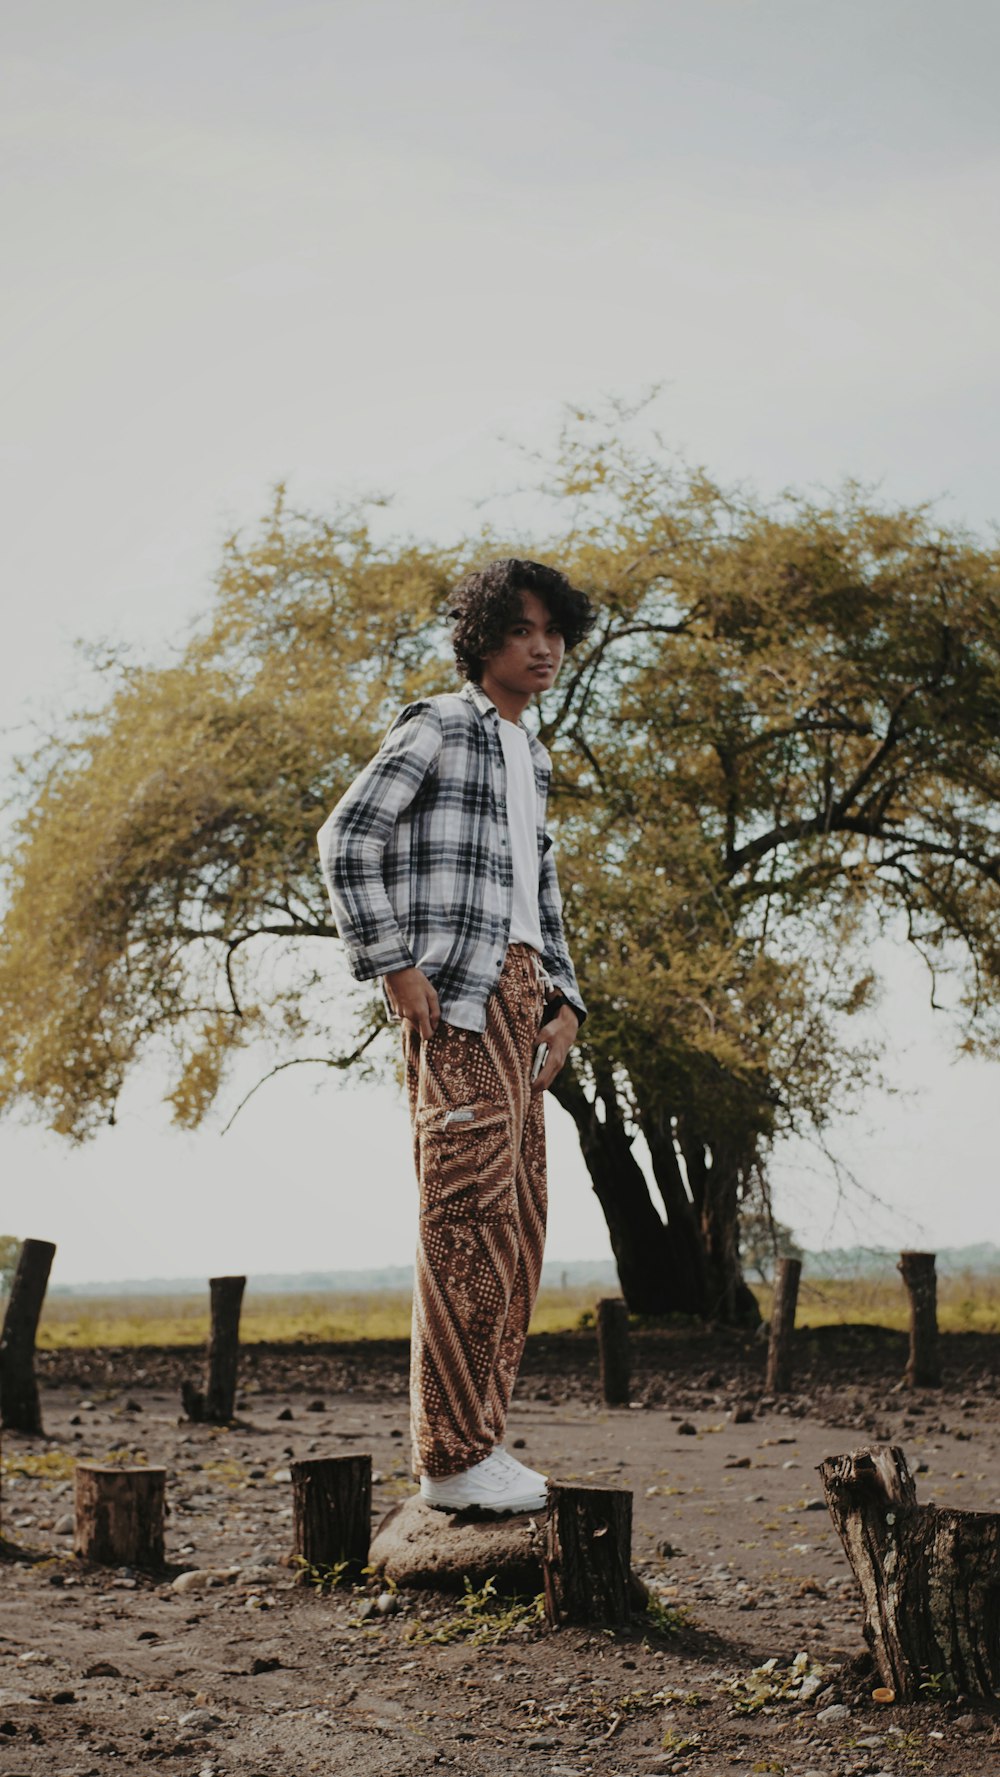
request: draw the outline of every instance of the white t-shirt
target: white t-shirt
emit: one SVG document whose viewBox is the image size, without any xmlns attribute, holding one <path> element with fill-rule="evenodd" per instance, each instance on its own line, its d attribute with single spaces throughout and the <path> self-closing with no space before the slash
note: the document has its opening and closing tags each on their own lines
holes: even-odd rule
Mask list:
<svg viewBox="0 0 1000 1777">
<path fill-rule="evenodd" d="M 507 791 L 507 815 L 513 866 L 513 897 L 509 942 L 525 942 L 541 953 L 543 947 L 538 904 L 539 862 L 537 828 L 537 795 L 533 766 L 527 733 L 520 725 L 501 717 L 499 727 L 506 769 Z"/>
</svg>

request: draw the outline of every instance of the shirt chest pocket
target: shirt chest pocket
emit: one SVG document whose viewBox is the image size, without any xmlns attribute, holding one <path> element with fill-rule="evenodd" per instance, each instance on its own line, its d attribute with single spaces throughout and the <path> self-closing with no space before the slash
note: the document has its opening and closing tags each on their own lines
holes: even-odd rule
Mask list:
<svg viewBox="0 0 1000 1777">
<path fill-rule="evenodd" d="M 516 1216 L 516 1193 L 510 1117 L 504 1105 L 482 1101 L 456 1108 L 430 1107 L 417 1111 L 416 1132 L 419 1161 L 421 1218 L 428 1221 L 494 1221 Z"/>
</svg>

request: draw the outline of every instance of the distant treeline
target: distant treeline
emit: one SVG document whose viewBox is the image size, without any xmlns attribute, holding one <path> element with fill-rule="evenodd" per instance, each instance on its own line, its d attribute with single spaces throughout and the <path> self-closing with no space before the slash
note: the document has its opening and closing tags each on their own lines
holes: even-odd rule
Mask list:
<svg viewBox="0 0 1000 1777">
<path fill-rule="evenodd" d="M 413 1272 L 411 1265 L 370 1269 L 304 1272 L 295 1274 L 255 1274 L 248 1277 L 248 1290 L 262 1294 L 354 1294 L 408 1292 L 412 1288 Z M 804 1270 L 814 1278 L 843 1279 L 880 1278 L 894 1271 L 899 1255 L 898 1249 L 859 1246 L 804 1253 Z M 206 1289 L 206 1277 L 152 1278 L 53 1286 L 49 1294 L 82 1297 L 197 1295 Z M 589 1285 L 617 1292 L 619 1279 L 612 1259 L 587 1261 L 547 1261 L 543 1268 L 542 1285 L 548 1289 L 573 1288 Z M 964 1247 L 937 1249 L 937 1268 L 941 1275 L 1000 1273 L 1000 1248 L 988 1241 Z"/>
</svg>

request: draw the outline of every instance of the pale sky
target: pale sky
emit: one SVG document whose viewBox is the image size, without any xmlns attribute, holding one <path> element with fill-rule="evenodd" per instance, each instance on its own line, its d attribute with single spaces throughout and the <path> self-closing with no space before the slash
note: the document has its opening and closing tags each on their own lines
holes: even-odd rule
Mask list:
<svg viewBox="0 0 1000 1777">
<path fill-rule="evenodd" d="M 939 499 L 942 516 L 985 530 L 997 517 L 1000 128 L 996 104 L 1000 14 L 990 0 L 572 0 L 322 0 L 44 0 L 5 8 L 2 42 L 0 229 L 5 243 L 2 456 L 5 641 L 0 680 L 6 758 L 89 693 L 74 637 L 126 639 L 159 656 L 205 605 L 223 534 L 262 513 L 277 478 L 314 505 L 370 490 L 391 493 L 398 528 L 446 541 L 478 526 L 481 500 L 507 493 L 526 473 L 514 448 L 550 446 L 563 408 L 663 385 L 654 418 L 670 443 L 719 477 L 774 491 L 835 485 L 845 474 L 879 482 L 887 500 Z M 415 1209 L 405 1112 L 390 1092 L 319 1090 L 293 1072 L 260 1094 L 229 1135 L 170 1133 L 154 1077 L 137 1082 L 118 1127 L 81 1152 L 37 1131 L 0 1127 L 1 1229 L 57 1240 L 56 1280 L 409 1262 Z M 838 1154 L 889 1206 L 875 1218 L 839 1213 L 829 1167 L 796 1152 L 777 1160 L 778 1210 L 809 1245 L 857 1239 L 934 1245 L 994 1237 L 997 1166 L 987 1128 L 997 1070 L 951 1060 L 947 1032 L 926 1012 L 926 988 L 908 959 L 890 955 L 882 1021 L 901 1098 L 872 1094 L 832 1135 Z M 569 1124 L 551 1104 L 552 1258 L 600 1257 L 609 1245 Z M 532 519 L 524 500 L 486 509 Z"/>
</svg>

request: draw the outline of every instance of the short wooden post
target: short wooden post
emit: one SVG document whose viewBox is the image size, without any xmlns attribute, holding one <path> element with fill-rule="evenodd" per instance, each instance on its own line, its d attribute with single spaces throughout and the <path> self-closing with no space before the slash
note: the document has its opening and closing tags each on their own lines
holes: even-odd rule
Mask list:
<svg viewBox="0 0 1000 1777">
<path fill-rule="evenodd" d="M 930 1676 L 945 1694 L 995 1698 L 1000 1694 L 1000 1627 L 995 1602 L 1000 1590 L 1000 1514 L 921 1507 L 901 1448 L 876 1445 L 826 1460 L 819 1468 L 830 1513 L 860 1587 L 864 1612 L 864 1633 L 882 1682 L 901 1702 L 928 1696 L 923 1687 Z"/>
<path fill-rule="evenodd" d="M 22 1246 L 0 1337 L 0 1423 L 3 1427 L 38 1435 L 43 1431 L 37 1384 L 34 1371 L 35 1338 L 56 1246 L 48 1241 L 25 1239 Z"/>
<path fill-rule="evenodd" d="M 183 1409 L 190 1420 L 229 1425 L 234 1418 L 239 1350 L 239 1325 L 242 1300 L 246 1282 L 245 1275 L 210 1278 L 211 1325 L 208 1352 L 208 1382 L 204 1394 L 189 1380 L 183 1381 L 181 1387 Z"/>
<path fill-rule="evenodd" d="M 549 1505 L 543 1554 L 543 1580 L 547 1620 L 552 1628 L 568 1624 L 626 1625 L 630 1619 L 632 1493 L 626 1490 L 584 1486 L 569 1486 L 548 1482 Z"/>
<path fill-rule="evenodd" d="M 75 1515 L 75 1554 L 86 1560 L 108 1566 L 128 1565 L 141 1569 L 160 1570 L 164 1563 L 164 1496 L 166 1469 L 140 1465 L 129 1466 L 82 1462 L 76 1464 Z"/>
<path fill-rule="evenodd" d="M 935 1253 L 905 1251 L 900 1254 L 898 1266 L 908 1296 L 910 1317 L 910 1346 L 905 1378 L 912 1387 L 939 1387 L 941 1382 L 940 1346 L 937 1316 Z"/>
<path fill-rule="evenodd" d="M 369 1454 L 292 1461 L 294 1554 L 311 1567 L 325 1569 L 347 1561 L 349 1572 L 357 1574 L 368 1562 L 371 1532 L 371 1458 Z"/>
<path fill-rule="evenodd" d="M 208 1358 L 209 1372 L 205 1416 L 212 1423 L 229 1423 L 234 1416 L 239 1347 L 239 1325 L 242 1300 L 246 1282 L 245 1276 L 210 1278 L 211 1310 L 211 1328 Z"/>
<path fill-rule="evenodd" d="M 620 1298 L 603 1298 L 597 1303 L 597 1327 L 602 1395 L 606 1404 L 625 1406 L 629 1405 L 631 1376 L 628 1310 L 626 1302 Z"/>
<path fill-rule="evenodd" d="M 792 1346 L 799 1284 L 801 1272 L 801 1260 L 786 1256 L 778 1261 L 775 1278 L 765 1386 L 767 1394 L 787 1392 L 791 1389 L 792 1369 Z"/>
</svg>

